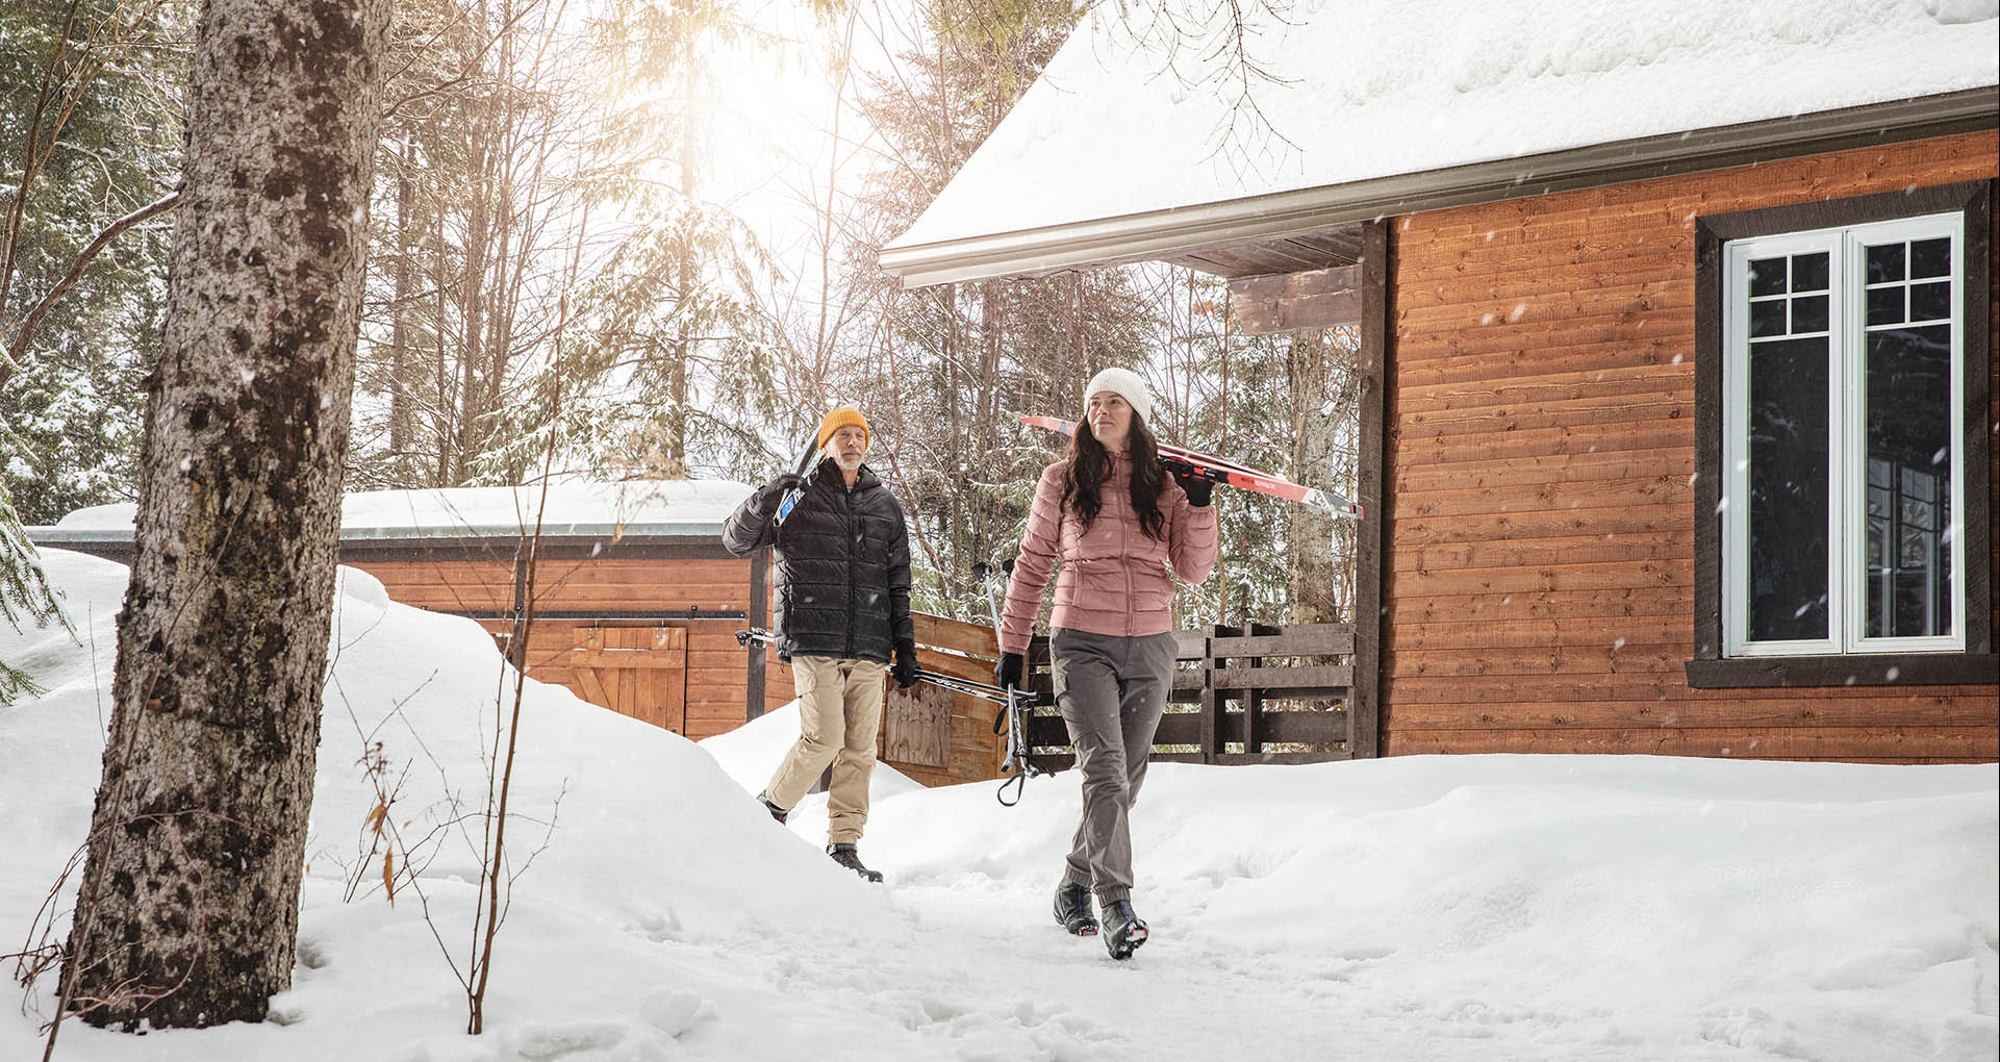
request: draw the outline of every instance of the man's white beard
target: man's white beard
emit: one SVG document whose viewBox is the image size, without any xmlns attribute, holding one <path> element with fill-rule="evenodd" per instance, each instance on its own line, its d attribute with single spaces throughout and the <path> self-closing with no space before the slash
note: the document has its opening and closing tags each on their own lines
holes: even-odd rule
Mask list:
<svg viewBox="0 0 2000 1062">
<path fill-rule="evenodd" d="M 865 455 L 860 455 L 850 459 L 838 454 L 831 455 L 837 466 L 846 471 L 856 471 L 862 466 Z"/>
</svg>

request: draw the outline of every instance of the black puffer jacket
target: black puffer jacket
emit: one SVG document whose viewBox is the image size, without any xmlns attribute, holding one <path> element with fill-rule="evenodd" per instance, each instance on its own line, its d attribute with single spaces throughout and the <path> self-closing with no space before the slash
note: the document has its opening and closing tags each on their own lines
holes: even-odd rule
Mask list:
<svg viewBox="0 0 2000 1062">
<path fill-rule="evenodd" d="M 784 491 L 778 483 L 765 484 L 749 497 L 725 520 L 723 546 L 736 556 L 749 556 L 765 546 L 775 546 L 777 564 L 774 624 L 780 660 L 802 655 L 861 659 L 890 664 L 895 646 L 915 642 L 910 607 L 910 570 L 907 532 L 902 510 L 893 495 L 865 465 L 853 489 L 846 488 L 839 467 L 828 458 L 810 476 L 807 490 L 780 528 L 771 523 Z"/>
</svg>

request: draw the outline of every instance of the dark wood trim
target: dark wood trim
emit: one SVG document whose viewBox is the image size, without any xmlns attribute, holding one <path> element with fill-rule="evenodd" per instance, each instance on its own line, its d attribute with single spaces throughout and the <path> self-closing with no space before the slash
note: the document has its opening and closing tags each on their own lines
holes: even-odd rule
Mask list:
<svg viewBox="0 0 2000 1062">
<path fill-rule="evenodd" d="M 1697 689 L 1778 686 L 1982 684 L 1995 680 L 1994 575 L 1991 569 L 1993 484 L 1990 471 L 1992 338 L 1992 203 L 1995 181 L 1973 181 L 1835 200 L 1787 205 L 1701 217 L 1695 223 L 1696 480 L 1695 485 L 1695 656 L 1685 666 L 1688 683 Z M 1725 659 L 1722 654 L 1721 517 L 1723 362 L 1721 259 L 1725 241 L 1951 212 L 1963 212 L 1965 265 L 1961 329 L 1963 346 L 1965 509 L 1962 521 L 1966 579 L 1966 652 L 1958 654 L 1901 654 Z"/>
<path fill-rule="evenodd" d="M 1698 217 L 1697 226 L 1707 228 L 1721 241 L 1855 225 L 1970 209 L 1975 200 L 1986 195 L 1989 182 L 1973 181 L 1862 196 L 1792 204 Z M 1698 301 L 1706 293 L 1697 293 Z"/>
<path fill-rule="evenodd" d="M 1259 335 L 1306 329 L 1346 326 L 1359 323 L 1363 309 L 1359 289 L 1363 281 L 1360 265 L 1346 265 L 1318 270 L 1242 278 L 1229 280 L 1230 303 L 1236 329 L 1244 334 Z"/>
<path fill-rule="evenodd" d="M 538 557 L 541 562 L 600 559 L 641 560 L 737 560 L 722 547 L 719 539 L 702 536 L 627 536 L 613 540 L 612 536 L 586 535 L 578 536 L 543 536 Z M 474 535 L 430 538 L 342 540 L 341 561 L 496 561 L 512 565 L 521 536 L 481 536 Z"/>
<path fill-rule="evenodd" d="M 1386 428 L 1393 360 L 1393 303 L 1389 284 L 1392 250 L 1390 218 L 1365 222 L 1362 229 L 1361 290 L 1361 348 L 1359 354 L 1360 413 L 1357 494 L 1366 516 L 1357 526 L 1354 614 L 1353 685 L 1349 693 L 1350 757 L 1381 756 L 1381 642 L 1384 623 L 1384 579 L 1392 569 L 1387 556 L 1390 540 L 1383 527 L 1390 514 L 1386 502 L 1388 438 Z"/>
<path fill-rule="evenodd" d="M 535 610 L 534 622 L 614 622 L 715 621 L 742 622 L 746 617 L 742 610 L 706 610 L 696 608 L 679 610 Z M 521 613 L 517 610 L 503 609 L 457 609 L 425 608 L 424 611 L 488 621 L 514 620 Z"/>
<path fill-rule="evenodd" d="M 1722 237 L 1708 218 L 1697 218 L 1695 225 L 1695 399 L 1694 566 L 1695 570 L 1694 655 L 1696 660 L 1716 660 L 1722 657 L 1722 623 L 1721 556 L 1723 537 L 1721 510 L 1723 433 L 1722 391 L 1724 352 L 1720 290 Z"/>
<path fill-rule="evenodd" d="M 1995 489 L 1990 462 L 1994 431 L 1990 384 L 2000 352 L 1993 349 L 1993 202 L 2000 180 L 1953 186 L 1966 189 L 1965 220 L 1966 293 L 1983 293 L 1985 298 L 1966 297 L 1964 308 L 1964 391 L 1966 503 L 1963 547 L 1967 561 L 1967 645 L 1970 650 L 2000 653 L 1993 628 L 1996 584 L 1992 568 Z"/>
<path fill-rule="evenodd" d="M 1792 657 L 1757 657 L 1686 661 L 1685 668 L 1689 687 L 1704 689 L 1783 687 L 1845 687 L 1945 685 L 1992 686 L 2000 672 L 2000 657 L 1990 653 L 1947 653 Z"/>
</svg>

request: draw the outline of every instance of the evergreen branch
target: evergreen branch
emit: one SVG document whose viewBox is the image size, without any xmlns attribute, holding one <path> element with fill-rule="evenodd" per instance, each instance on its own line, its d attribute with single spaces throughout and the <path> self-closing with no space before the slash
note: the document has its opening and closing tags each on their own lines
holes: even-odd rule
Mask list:
<svg viewBox="0 0 2000 1062">
<path fill-rule="evenodd" d="M 65 274 L 35 305 L 25 316 L 8 343 L 4 356 L 0 356 L 0 385 L 4 385 L 13 372 L 18 371 L 28 344 L 46 316 L 68 291 L 76 284 L 91 261 L 124 232 L 176 206 L 181 198 L 178 189 L 114 221 L 104 229 L 90 244 L 76 255 Z"/>
</svg>

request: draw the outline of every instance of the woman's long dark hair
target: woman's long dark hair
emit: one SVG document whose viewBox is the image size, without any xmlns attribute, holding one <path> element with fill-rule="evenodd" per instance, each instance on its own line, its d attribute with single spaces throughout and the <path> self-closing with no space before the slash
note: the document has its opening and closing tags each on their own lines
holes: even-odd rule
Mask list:
<svg viewBox="0 0 2000 1062">
<path fill-rule="evenodd" d="M 1086 421 L 1078 424 L 1068 449 L 1069 466 L 1065 476 L 1063 504 L 1088 529 L 1101 511 L 1101 487 L 1111 474 L 1112 460 L 1110 453 L 1096 437 Z M 1130 499 L 1143 533 L 1156 540 L 1165 539 L 1165 519 L 1158 502 L 1166 476 L 1159 461 L 1156 440 L 1135 410 L 1127 438 L 1127 451 L 1131 462 Z"/>
</svg>

